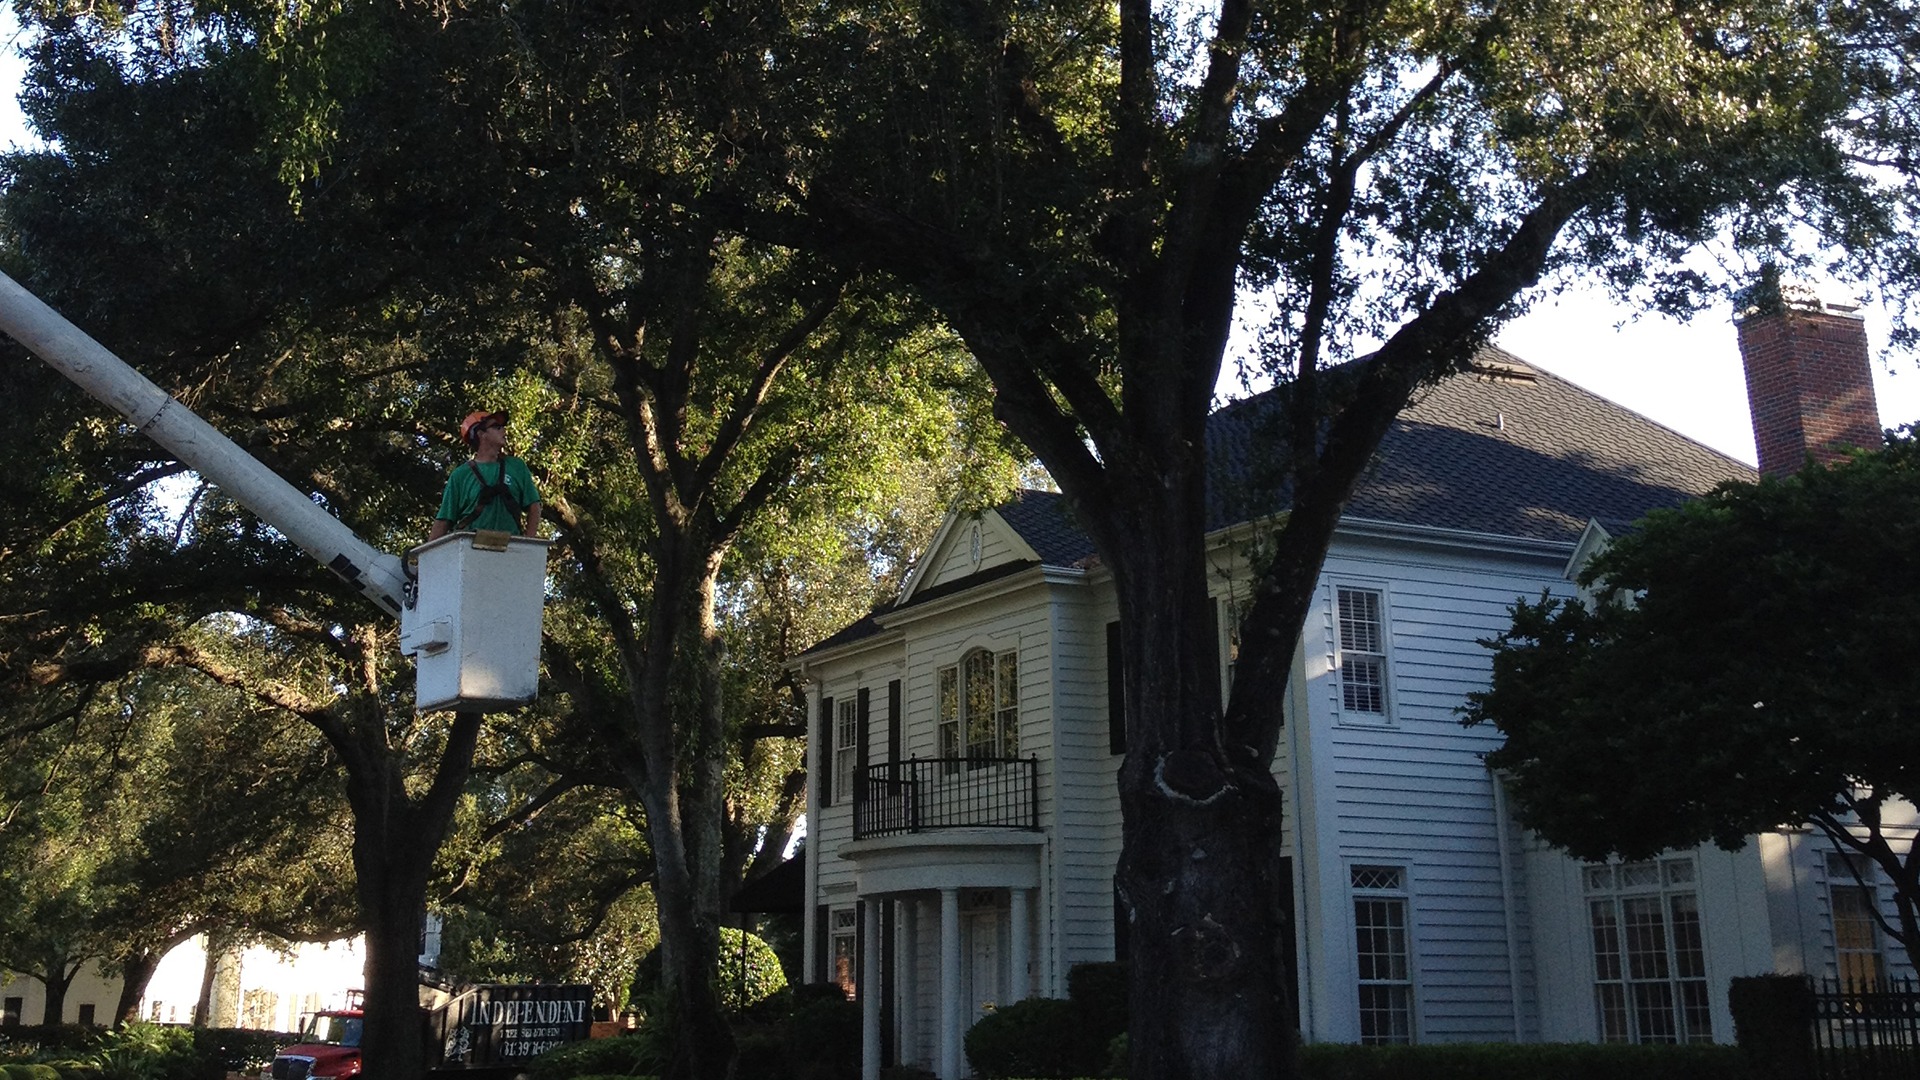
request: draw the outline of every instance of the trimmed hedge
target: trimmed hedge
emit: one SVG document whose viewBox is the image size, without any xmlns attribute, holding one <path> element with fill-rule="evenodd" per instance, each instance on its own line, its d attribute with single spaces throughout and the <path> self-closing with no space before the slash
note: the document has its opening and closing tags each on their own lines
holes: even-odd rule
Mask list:
<svg viewBox="0 0 1920 1080">
<path fill-rule="evenodd" d="M 1814 988 L 1806 976 L 1776 974 L 1733 978 L 1729 988 L 1729 1006 L 1734 1022 L 1736 1043 L 1743 1051 L 1756 1080 L 1797 1080 L 1812 1073 L 1812 1045 L 1808 1035 L 1814 1021 Z"/>
<path fill-rule="evenodd" d="M 1082 1008 L 1067 999 L 1029 998 L 995 1010 L 973 1025 L 964 1036 L 964 1051 L 975 1072 L 984 1077 L 1072 1078 L 1082 1076 L 1098 1064 L 1105 1045 L 1082 1019 Z"/>
<path fill-rule="evenodd" d="M 1488 1043 L 1403 1046 L 1310 1045 L 1300 1048 L 1298 1080 L 1757 1080 L 1737 1047 L 1714 1045 L 1523 1044 Z M 1037 1074 L 1020 1080 L 1049 1080 L 1048 1074 Z M 1094 1080 L 1090 1072 L 1075 1080 Z"/>
<path fill-rule="evenodd" d="M 633 1034 L 580 1041 L 558 1046 L 535 1058 L 527 1068 L 532 1080 L 583 1080 L 588 1077 L 632 1077 L 656 1072 L 664 1061 L 657 1041 L 650 1033 L 644 1031 Z"/>
<path fill-rule="evenodd" d="M 35 1052 L 70 1051 L 82 1049 L 92 1045 L 100 1039 L 104 1029 L 74 1024 L 53 1025 L 16 1025 L 0 1028 L 0 1056 L 11 1057 Z"/>
<path fill-rule="evenodd" d="M 1301 1080 L 1749 1080 L 1747 1064 L 1736 1047 L 1716 1045 L 1655 1046 L 1607 1044 L 1464 1044 L 1401 1046 L 1364 1046 L 1317 1044 L 1300 1048 Z"/>
</svg>

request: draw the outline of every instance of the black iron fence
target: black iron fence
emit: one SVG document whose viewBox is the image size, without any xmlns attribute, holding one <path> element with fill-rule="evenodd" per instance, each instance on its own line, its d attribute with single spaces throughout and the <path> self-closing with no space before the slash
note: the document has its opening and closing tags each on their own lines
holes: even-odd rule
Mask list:
<svg viewBox="0 0 1920 1080">
<path fill-rule="evenodd" d="M 962 758 L 915 758 L 900 762 L 867 766 L 856 780 L 854 796 L 854 832 L 856 837 L 879 836 L 946 828 L 981 827 L 1034 830 L 1039 827 L 1038 761 L 1032 757 L 1021 759 L 970 757 Z"/>
<path fill-rule="evenodd" d="M 1813 1020 L 1812 1073 L 1820 1080 L 1883 1080 L 1920 1078 L 1920 985 L 1908 978 L 1867 984 L 1843 984 L 1833 979 L 1815 983 L 1811 997 Z"/>
</svg>

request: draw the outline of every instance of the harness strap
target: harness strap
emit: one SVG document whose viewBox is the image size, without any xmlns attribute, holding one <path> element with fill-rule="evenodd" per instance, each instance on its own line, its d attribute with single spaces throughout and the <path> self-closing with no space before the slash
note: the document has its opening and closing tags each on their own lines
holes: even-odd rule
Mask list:
<svg viewBox="0 0 1920 1080">
<path fill-rule="evenodd" d="M 499 462 L 499 469 L 495 481 L 489 485 L 479 469 L 477 463 L 470 459 L 467 464 L 480 488 L 480 495 L 473 511 L 455 524 L 454 530 L 465 531 L 496 498 L 501 501 L 515 522 L 516 531 L 520 530 L 522 509 L 506 482 L 506 464 L 504 455 Z"/>
</svg>

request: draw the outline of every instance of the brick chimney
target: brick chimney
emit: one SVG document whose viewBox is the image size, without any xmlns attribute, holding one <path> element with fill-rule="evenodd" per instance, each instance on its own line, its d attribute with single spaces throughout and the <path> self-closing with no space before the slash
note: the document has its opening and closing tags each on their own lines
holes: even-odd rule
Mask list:
<svg viewBox="0 0 1920 1080">
<path fill-rule="evenodd" d="M 1862 318 L 1855 313 L 1858 307 L 1824 303 L 1803 290 L 1777 288 L 1736 321 L 1761 474 L 1778 476 L 1798 470 L 1809 454 L 1824 464 L 1839 459 L 1847 448 L 1877 449 L 1884 440 L 1872 383 L 1870 352 Z"/>
</svg>

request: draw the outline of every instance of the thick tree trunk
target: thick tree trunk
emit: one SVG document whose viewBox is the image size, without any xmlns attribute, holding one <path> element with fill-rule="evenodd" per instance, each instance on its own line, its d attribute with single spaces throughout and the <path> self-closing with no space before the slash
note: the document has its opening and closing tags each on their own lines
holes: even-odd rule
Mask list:
<svg viewBox="0 0 1920 1080">
<path fill-rule="evenodd" d="M 662 989 L 675 1031 L 674 1059 L 667 1073 L 673 1080 L 725 1080 L 733 1072 L 734 1040 L 716 991 L 719 939 L 717 920 L 696 903 L 696 886 L 681 826 L 678 794 L 671 776 L 662 781 L 649 774 L 646 778 L 629 777 L 633 786 L 641 788 L 655 864 L 655 905 L 659 928 Z"/>
<path fill-rule="evenodd" d="M 1227 744 L 1218 645 L 1205 579 L 1203 518 L 1176 477 L 1174 483 L 1131 487 L 1166 503 L 1128 508 L 1139 541 L 1115 561 L 1122 619 L 1129 749 L 1119 779 L 1125 838 L 1118 877 L 1129 928 L 1131 1075 L 1166 1080 L 1290 1076 L 1289 981 L 1280 944 L 1289 932 L 1280 905 L 1281 796 L 1266 759 L 1250 747 Z"/>
<path fill-rule="evenodd" d="M 716 989 L 719 948 L 719 880 L 724 773 L 720 747 L 723 731 L 719 697 L 719 640 L 712 623 L 712 598 L 721 556 L 684 534 L 663 538 L 654 555 L 659 562 L 644 665 L 640 668 L 634 718 L 640 762 L 626 769 L 627 784 L 644 806 L 655 867 L 655 903 L 660 932 L 661 978 L 676 1034 L 671 1076 L 676 1080 L 729 1080 L 735 1064 L 735 1041 Z"/>
<path fill-rule="evenodd" d="M 417 948 L 420 919 L 424 911 L 425 875 L 396 874 L 371 896 L 362 888 L 362 911 L 367 952 L 365 967 L 365 1021 L 362 1043 L 363 1067 L 366 1077 L 421 1077 L 426 1066 L 425 1031 L 420 1011 Z"/>
<path fill-rule="evenodd" d="M 143 950 L 123 959 L 120 963 L 122 985 L 111 1023 L 118 1026 L 139 1020 L 138 1010 L 147 988 L 163 954 L 157 950 Z"/>
<path fill-rule="evenodd" d="M 359 914 L 366 937 L 365 1019 L 361 1046 L 364 1076 L 405 1080 L 421 1076 L 426 1065 L 425 1029 L 419 1006 L 418 941 L 425 910 L 426 885 L 469 770 L 482 716 L 476 712 L 457 712 L 432 786 L 416 801 L 407 795 L 401 763 L 384 749 L 349 753 L 348 797 L 354 813 L 353 853 Z"/>
</svg>

